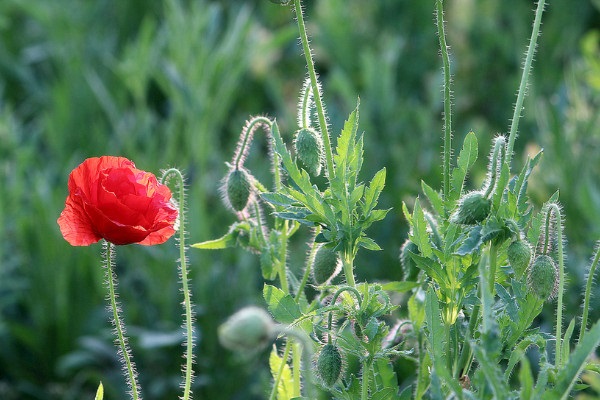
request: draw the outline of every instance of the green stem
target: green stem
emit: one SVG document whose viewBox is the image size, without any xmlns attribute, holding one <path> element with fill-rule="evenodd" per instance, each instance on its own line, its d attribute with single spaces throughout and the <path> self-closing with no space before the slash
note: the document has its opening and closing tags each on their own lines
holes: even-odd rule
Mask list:
<svg viewBox="0 0 600 400">
<path fill-rule="evenodd" d="M 450 64 L 443 17 L 443 0 L 437 0 L 436 5 L 436 13 L 437 27 L 443 65 L 444 85 L 444 117 L 443 170 L 443 190 L 444 198 L 448 199 L 450 188 L 450 169 L 451 147 L 452 131 L 451 96 L 451 85 Z"/>
<path fill-rule="evenodd" d="M 311 50 L 309 44 L 306 28 L 304 21 L 301 0 L 294 0 L 295 10 L 303 51 L 305 57 L 313 95 L 318 117 L 319 125 L 325 150 L 327 173 L 330 179 L 334 177 L 335 173 L 333 160 L 333 156 L 326 118 L 318 82 Z"/>
<path fill-rule="evenodd" d="M 182 286 L 182 290 L 184 298 L 183 304 L 185 316 L 185 321 L 184 326 L 186 331 L 185 340 L 185 355 L 184 353 L 185 364 L 183 368 L 184 376 L 183 395 L 182 399 L 187 400 L 191 398 L 191 385 L 193 378 L 193 355 L 194 339 L 191 292 L 189 286 L 186 249 L 185 212 L 185 196 L 184 179 L 182 174 L 177 168 L 172 168 L 164 172 L 161 182 L 168 182 L 171 175 L 175 176 L 177 186 L 179 193 L 178 201 L 179 211 L 179 239 L 178 243 L 179 251 L 179 276 Z"/>
<path fill-rule="evenodd" d="M 315 255 L 319 244 L 313 241 L 309 255 L 307 259 L 305 270 L 301 281 L 296 294 L 295 299 L 296 303 L 298 303 L 310 276 L 312 264 L 313 264 Z M 315 229 L 314 236 L 316 237 L 321 231 L 321 227 L 319 226 Z"/>
<path fill-rule="evenodd" d="M 250 144 L 255 130 L 261 126 L 265 126 L 270 129 L 272 125 L 272 121 L 265 117 L 255 117 L 248 121 L 242 132 L 239 144 L 234 157 L 233 163 L 234 169 L 239 169 L 243 163 L 245 156 L 247 153 L 247 148 Z"/>
<path fill-rule="evenodd" d="M 600 259 L 600 242 L 598 242 L 595 256 L 593 260 L 588 273 L 585 293 L 581 325 L 579 336 L 578 343 L 581 343 L 585 335 L 587 327 L 587 322 L 589 309 L 589 305 L 593 280 L 596 268 Z"/>
<path fill-rule="evenodd" d="M 554 213 L 555 221 L 555 226 L 557 238 L 557 247 L 559 268 L 559 278 L 557 311 L 556 326 L 556 336 L 555 341 L 556 345 L 555 354 L 555 367 L 560 368 L 562 367 L 562 323 L 563 303 L 564 281 L 564 253 L 563 244 L 562 217 L 560 207 L 555 203 L 548 204 L 547 221 L 548 225 L 551 218 L 551 214 Z M 546 231 L 546 237 L 549 237 L 549 231 Z"/>
<path fill-rule="evenodd" d="M 346 279 L 348 285 L 352 287 L 356 286 L 353 270 L 353 258 L 351 254 L 347 254 L 346 252 L 342 252 L 342 257 L 343 269 Z"/>
<path fill-rule="evenodd" d="M 131 396 L 133 400 L 141 399 L 139 385 L 137 381 L 137 375 L 128 344 L 128 340 L 126 336 L 125 328 L 120 317 L 120 307 L 117 301 L 117 278 L 114 270 L 114 244 L 104 241 L 103 242 L 104 251 L 106 258 L 105 266 L 106 270 L 106 284 L 108 285 L 110 306 L 112 311 L 113 322 L 117 336 L 117 341 L 120 347 L 120 352 L 122 357 L 122 361 L 126 370 L 126 377 Z"/>
<path fill-rule="evenodd" d="M 289 294 L 289 288 L 287 276 L 287 270 L 286 266 L 287 256 L 287 247 L 288 237 L 289 221 L 284 219 L 283 223 L 283 227 L 280 231 L 280 239 L 281 243 L 280 250 L 279 260 L 281 260 L 280 269 L 278 273 L 280 281 L 281 289 L 285 294 Z"/>
<path fill-rule="evenodd" d="M 369 392 L 370 370 L 371 366 L 368 358 L 363 361 L 362 367 L 363 371 L 362 378 L 362 383 L 361 400 L 368 400 L 369 398 Z"/>
<path fill-rule="evenodd" d="M 515 142 L 524 99 L 527 89 L 527 85 L 530 72 L 537 43 L 537 39 L 540 32 L 541 20 L 545 3 L 545 0 L 539 0 L 537 7 L 531 36 L 522 73 L 522 75 L 515 105 L 513 116 L 511 123 L 508 143 L 505 155 L 505 163 L 510 169 L 511 160 L 513 153 L 514 142 Z"/>
<path fill-rule="evenodd" d="M 459 371 L 461 371 L 461 376 L 467 375 L 469 374 L 473 358 L 473 351 L 470 345 L 470 341 L 465 339 L 461 354 L 459 364 Z M 476 303 L 473 308 L 472 313 L 470 317 L 468 330 L 467 335 L 467 339 L 474 339 L 474 333 L 478 324 L 479 319 L 480 315 L 480 304 Z"/>
<path fill-rule="evenodd" d="M 490 267 L 489 278 L 489 290 L 491 294 L 493 300 L 495 293 L 495 281 L 497 266 L 498 255 L 498 251 L 497 246 L 492 243 L 490 246 L 490 256 L 489 263 Z"/>
</svg>

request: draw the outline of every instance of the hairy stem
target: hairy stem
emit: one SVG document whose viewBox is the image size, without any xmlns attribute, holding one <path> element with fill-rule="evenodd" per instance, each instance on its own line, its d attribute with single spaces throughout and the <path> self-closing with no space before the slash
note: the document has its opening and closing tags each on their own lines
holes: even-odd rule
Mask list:
<svg viewBox="0 0 600 400">
<path fill-rule="evenodd" d="M 586 333 L 590 299 L 594 276 L 596 268 L 600 259 L 600 242 L 598 242 L 595 256 L 593 260 L 588 273 L 586 286 L 584 298 L 584 302 L 582 316 L 581 326 L 579 336 L 578 343 L 581 343 Z"/>
<path fill-rule="evenodd" d="M 450 168 L 452 131 L 451 96 L 451 85 L 450 62 L 443 18 L 443 0 L 437 0 L 436 5 L 436 16 L 439 41 L 443 64 L 444 86 L 443 90 L 444 94 L 444 122 L 443 163 L 443 190 L 444 198 L 448 199 L 450 188 Z"/>
<path fill-rule="evenodd" d="M 535 14 L 535 18 L 527 52 L 524 64 L 513 115 L 511 123 L 507 149 L 505 156 L 505 164 L 510 168 L 511 160 L 513 153 L 514 143 L 516 139 L 521 112 L 525 95 L 526 94 L 528 81 L 537 44 L 537 39 L 540 32 L 541 20 L 545 4 L 545 0 L 539 0 Z"/>
<path fill-rule="evenodd" d="M 343 271 L 346 278 L 347 283 L 350 287 L 354 287 L 356 286 L 353 269 L 353 262 L 354 260 L 352 255 L 345 252 L 342 252 Z"/>
<path fill-rule="evenodd" d="M 126 374 L 127 384 L 130 390 L 130 395 L 133 400 L 141 399 L 140 388 L 137 379 L 137 375 L 126 335 L 125 329 L 120 314 L 120 307 L 117 300 L 117 278 L 114 269 L 114 245 L 103 240 L 104 253 L 106 258 L 105 262 L 106 274 L 106 282 L 109 292 L 109 300 L 112 313 L 112 317 L 117 337 L 116 341 L 120 347 L 121 362 L 123 363 Z"/>
<path fill-rule="evenodd" d="M 307 259 L 305 270 L 301 281 L 295 296 L 295 301 L 298 303 L 310 276 L 312 264 L 314 260 L 316 252 L 318 248 L 318 243 L 313 241 L 309 255 Z M 314 236 L 316 237 L 321 231 L 321 227 L 319 226 L 315 229 Z"/>
<path fill-rule="evenodd" d="M 564 281 L 564 253 L 563 244 L 562 217 L 560 207 L 555 203 L 550 203 L 548 207 L 546 223 L 549 224 L 551 219 L 551 214 L 554 213 L 554 219 L 557 238 L 557 243 L 559 278 L 557 309 L 556 332 L 555 367 L 559 368 L 562 367 L 562 323 L 563 303 Z M 546 231 L 546 238 L 551 235 Z"/>
<path fill-rule="evenodd" d="M 326 170 L 327 176 L 331 179 L 335 174 L 332 151 L 325 112 L 321 97 L 321 93 L 318 82 L 311 50 L 309 44 L 306 28 L 304 21 L 301 0 L 294 0 L 294 7 L 302 45 L 305 57 L 312 90 L 313 98 L 317 112 L 320 130 L 325 150 L 326 162 Z"/>
<path fill-rule="evenodd" d="M 239 169 L 243 164 L 246 155 L 248 151 L 248 147 L 250 146 L 255 130 L 261 126 L 271 128 L 273 122 L 267 118 L 263 117 L 255 117 L 248 121 L 242 132 L 242 135 L 234 156 L 233 165 L 235 169 Z"/>
</svg>

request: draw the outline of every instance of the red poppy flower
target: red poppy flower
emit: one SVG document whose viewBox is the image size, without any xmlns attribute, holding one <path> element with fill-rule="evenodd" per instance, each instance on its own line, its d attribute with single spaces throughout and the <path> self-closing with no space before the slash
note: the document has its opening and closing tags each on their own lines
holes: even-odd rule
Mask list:
<svg viewBox="0 0 600 400">
<path fill-rule="evenodd" d="M 123 157 L 104 156 L 99 158 L 88 158 L 70 173 L 68 185 L 69 193 L 65 203 L 65 207 L 57 221 L 63 236 L 72 246 L 86 246 L 104 239 L 116 245 L 122 245 L 136 243 L 143 245 L 153 245 L 163 243 L 169 239 L 175 232 L 174 226 L 178 216 L 178 211 L 171 202 L 171 193 L 168 187 L 159 183 L 153 174 L 136 168 L 133 162 Z"/>
</svg>

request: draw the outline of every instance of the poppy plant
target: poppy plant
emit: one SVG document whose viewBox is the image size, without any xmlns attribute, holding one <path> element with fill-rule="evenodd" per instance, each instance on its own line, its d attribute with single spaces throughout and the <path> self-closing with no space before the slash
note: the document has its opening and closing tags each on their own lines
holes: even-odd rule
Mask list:
<svg viewBox="0 0 600 400">
<path fill-rule="evenodd" d="M 175 226 L 178 216 L 178 210 L 171 201 L 171 191 L 167 186 L 158 182 L 154 174 L 136 168 L 133 162 L 124 157 L 102 156 L 87 159 L 71 172 L 68 183 L 69 193 L 65 203 L 65 207 L 57 221 L 64 239 L 74 246 L 87 246 L 103 239 L 116 245 L 136 244 L 151 245 L 165 243 L 175 232 Z"/>
</svg>

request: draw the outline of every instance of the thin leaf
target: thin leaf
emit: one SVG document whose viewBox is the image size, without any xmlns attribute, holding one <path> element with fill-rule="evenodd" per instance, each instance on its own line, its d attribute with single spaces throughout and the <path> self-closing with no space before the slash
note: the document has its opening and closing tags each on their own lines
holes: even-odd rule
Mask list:
<svg viewBox="0 0 600 400">
<path fill-rule="evenodd" d="M 465 137 L 462 148 L 459 154 L 457 162 L 457 166 L 452 172 L 452 178 L 451 182 L 455 192 L 451 198 L 455 199 L 461 196 L 464 184 L 464 181 L 469 170 L 475 162 L 478 156 L 478 142 L 475 133 L 471 131 Z"/>
<path fill-rule="evenodd" d="M 103 385 L 101 381 L 100 383 L 95 396 L 95 400 L 103 400 L 104 393 L 103 389 Z"/>
<path fill-rule="evenodd" d="M 388 291 L 392 291 L 402 293 L 407 292 L 421 285 L 419 282 L 399 281 L 395 281 L 393 282 L 389 282 L 382 285 L 383 290 Z"/>
<path fill-rule="evenodd" d="M 415 201 L 412 219 L 413 221 L 413 242 L 418 246 L 419 250 L 424 257 L 431 257 L 432 253 L 432 249 L 429 240 L 429 236 L 427 230 L 427 222 L 426 220 L 418 198 Z"/>
<path fill-rule="evenodd" d="M 358 239 L 358 246 L 360 246 L 368 250 L 376 251 L 380 251 L 382 250 L 380 246 L 372 239 L 368 237 L 362 237 Z"/>
<path fill-rule="evenodd" d="M 365 215 L 374 209 L 377 204 L 378 199 L 385 185 L 386 174 L 386 170 L 387 169 L 383 168 L 375 174 L 370 183 L 364 194 L 364 198 L 365 204 L 364 208 L 365 212 L 364 213 Z"/>
<path fill-rule="evenodd" d="M 529 362 L 526 356 L 521 359 L 521 367 L 519 373 L 519 379 L 521 386 L 521 388 L 519 396 L 520 400 L 531 400 L 532 396 L 533 388 L 533 384 L 534 384 L 531 370 Z"/>
<path fill-rule="evenodd" d="M 276 380 L 280 370 L 281 370 L 281 375 L 279 378 L 279 383 L 277 389 L 277 400 L 291 400 L 294 392 L 293 378 L 290 366 L 278 355 L 275 347 L 274 346 L 269 358 L 269 365 L 272 377 Z"/>
<path fill-rule="evenodd" d="M 223 249 L 235 246 L 236 242 L 237 232 L 233 231 L 226 234 L 220 238 L 203 242 L 196 243 L 191 245 L 191 247 L 199 249 L 210 250 Z"/>
<path fill-rule="evenodd" d="M 423 192 L 427 198 L 433 209 L 438 215 L 444 215 L 444 205 L 442 197 L 440 193 L 432 188 L 426 183 L 423 181 L 421 181 L 421 186 Z"/>
<path fill-rule="evenodd" d="M 289 196 L 279 193 L 267 192 L 269 193 L 263 193 L 259 196 L 265 201 L 272 204 L 285 207 L 292 206 L 298 206 L 299 204 L 297 200 Z"/>
</svg>

